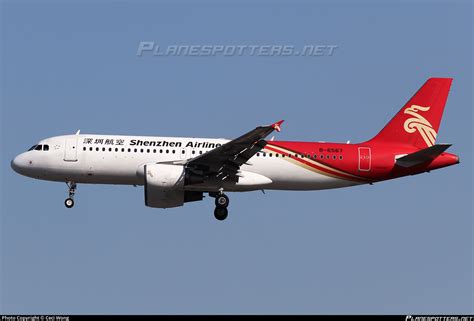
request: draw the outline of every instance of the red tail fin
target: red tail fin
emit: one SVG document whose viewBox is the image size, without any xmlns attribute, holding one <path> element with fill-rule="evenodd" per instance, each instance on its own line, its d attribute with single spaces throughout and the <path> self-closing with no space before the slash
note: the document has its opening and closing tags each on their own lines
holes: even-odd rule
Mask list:
<svg viewBox="0 0 474 321">
<path fill-rule="evenodd" d="M 382 130 L 370 141 L 373 142 L 390 142 L 413 145 L 421 149 L 429 147 L 434 145 L 452 80 L 452 78 L 430 78 L 425 83 Z"/>
</svg>

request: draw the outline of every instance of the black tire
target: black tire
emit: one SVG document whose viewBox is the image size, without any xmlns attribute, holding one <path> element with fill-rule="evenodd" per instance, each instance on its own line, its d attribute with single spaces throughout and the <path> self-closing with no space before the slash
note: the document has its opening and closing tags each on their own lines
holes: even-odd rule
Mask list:
<svg viewBox="0 0 474 321">
<path fill-rule="evenodd" d="M 216 207 L 227 208 L 229 204 L 229 198 L 224 194 L 218 194 L 215 199 L 215 203 Z"/>
<path fill-rule="evenodd" d="M 228 211 L 227 208 L 220 207 L 216 207 L 214 211 L 214 215 L 217 220 L 221 221 L 226 219 L 228 215 Z"/>
<path fill-rule="evenodd" d="M 71 198 L 67 198 L 64 203 L 67 208 L 72 208 L 74 205 L 74 200 Z"/>
</svg>

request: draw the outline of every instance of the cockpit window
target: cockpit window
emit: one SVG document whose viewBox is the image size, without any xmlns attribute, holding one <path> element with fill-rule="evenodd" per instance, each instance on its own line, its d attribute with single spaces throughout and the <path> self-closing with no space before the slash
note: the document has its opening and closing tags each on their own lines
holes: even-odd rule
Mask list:
<svg viewBox="0 0 474 321">
<path fill-rule="evenodd" d="M 29 149 L 27 150 L 30 151 L 35 150 L 38 151 L 49 151 L 49 145 L 34 145 Z"/>
</svg>

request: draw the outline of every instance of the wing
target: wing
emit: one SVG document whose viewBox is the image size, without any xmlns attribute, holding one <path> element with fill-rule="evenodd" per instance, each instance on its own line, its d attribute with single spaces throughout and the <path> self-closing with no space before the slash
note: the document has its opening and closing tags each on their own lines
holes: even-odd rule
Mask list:
<svg viewBox="0 0 474 321">
<path fill-rule="evenodd" d="M 258 127 L 251 131 L 221 146 L 187 161 L 185 165 L 187 169 L 198 175 L 208 178 L 217 178 L 223 180 L 238 181 L 239 173 L 239 169 L 241 165 L 246 163 L 249 159 L 263 148 L 266 144 L 265 137 L 275 130 L 280 131 L 283 120 L 282 120 L 271 125 Z"/>
</svg>

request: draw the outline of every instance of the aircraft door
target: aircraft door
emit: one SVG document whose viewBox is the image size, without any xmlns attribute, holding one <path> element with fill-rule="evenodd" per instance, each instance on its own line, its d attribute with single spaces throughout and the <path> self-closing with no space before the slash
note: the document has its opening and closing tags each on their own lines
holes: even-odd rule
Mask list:
<svg viewBox="0 0 474 321">
<path fill-rule="evenodd" d="M 71 138 L 66 138 L 64 150 L 64 161 L 68 161 L 72 162 L 77 161 L 77 137 L 69 137 Z"/>
<path fill-rule="evenodd" d="M 359 158 L 358 167 L 359 171 L 370 171 L 371 167 L 371 149 L 368 147 L 359 147 L 358 150 Z"/>
</svg>

